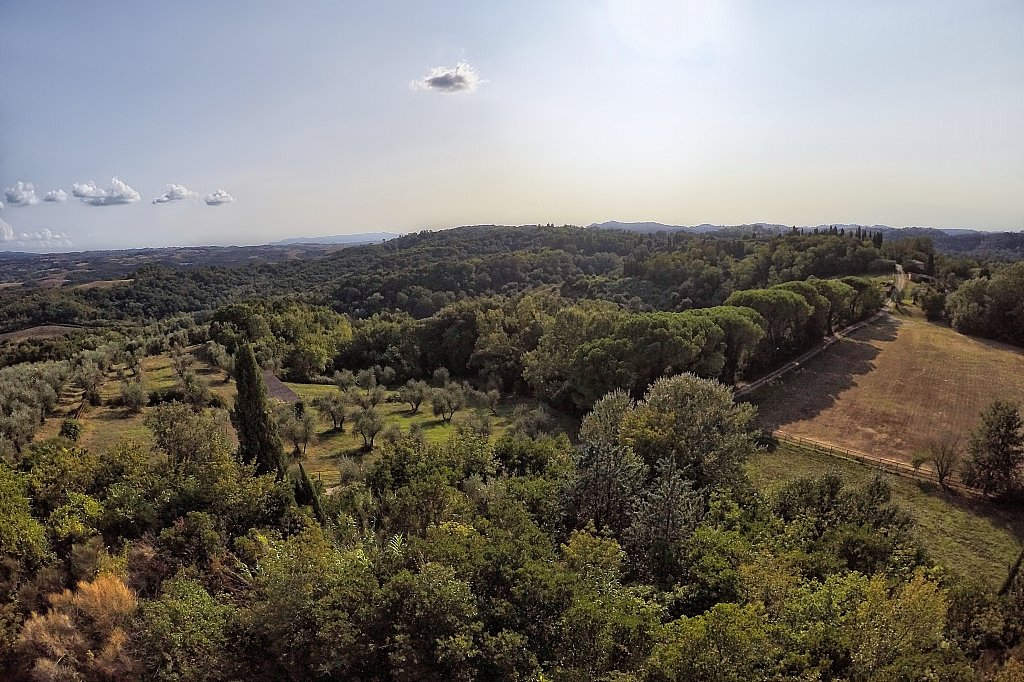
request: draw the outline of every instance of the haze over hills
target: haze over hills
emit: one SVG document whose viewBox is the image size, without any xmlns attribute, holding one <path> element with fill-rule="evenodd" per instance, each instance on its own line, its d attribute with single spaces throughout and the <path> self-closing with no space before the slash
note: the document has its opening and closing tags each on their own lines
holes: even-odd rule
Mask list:
<svg viewBox="0 0 1024 682">
<path fill-rule="evenodd" d="M 641 233 L 652 233 L 660 231 L 671 232 L 684 231 L 700 233 L 716 232 L 724 230 L 733 230 L 737 228 L 756 228 L 762 231 L 772 231 L 783 232 L 792 229 L 791 225 L 758 222 L 739 225 L 717 225 L 706 223 L 690 226 L 665 224 L 656 222 L 622 222 L 614 220 L 587 225 L 591 229 L 618 229 Z M 928 233 L 929 237 L 936 233 L 952 235 L 975 234 L 979 235 L 998 234 L 1016 234 L 1008 231 L 1003 232 L 962 228 L 938 228 L 913 226 L 905 227 L 894 227 L 886 225 L 840 224 L 831 224 L 796 226 L 803 230 L 826 229 L 834 226 L 840 229 L 855 229 L 859 227 L 873 231 L 909 233 Z"/>
<path fill-rule="evenodd" d="M 373 233 L 343 234 L 309 237 L 301 237 L 287 238 L 269 243 L 272 246 L 302 244 L 365 244 L 389 240 L 401 236 L 401 233 L 387 232 L 371 232 Z"/>
<path fill-rule="evenodd" d="M 970 257 L 1010 261 L 1024 259 L 1024 230 L 1016 232 L 1004 232 L 957 228 L 905 227 L 899 228 L 883 225 L 834 224 L 837 229 L 854 230 L 859 227 L 872 232 L 882 232 L 886 239 L 897 240 L 924 237 L 930 238 L 939 252 Z M 783 234 L 791 230 L 792 226 L 768 223 L 754 223 L 732 226 L 704 224 L 693 226 L 668 225 L 655 222 L 631 222 L 608 221 L 589 225 L 590 229 L 622 230 L 646 234 L 651 234 L 661 231 L 739 237 L 754 232 L 772 234 Z M 825 230 L 833 226 L 822 224 L 811 226 L 798 226 L 802 231 Z"/>
</svg>

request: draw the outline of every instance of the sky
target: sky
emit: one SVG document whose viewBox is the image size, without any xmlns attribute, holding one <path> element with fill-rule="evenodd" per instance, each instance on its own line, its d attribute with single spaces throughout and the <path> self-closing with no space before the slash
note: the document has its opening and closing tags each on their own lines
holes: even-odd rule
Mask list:
<svg viewBox="0 0 1024 682">
<path fill-rule="evenodd" d="M 163 3 L 106 1 L 96 3 L 0 0 L 0 203 L 0 250 L 70 250 L 201 244 L 257 244 L 288 237 L 385 231 L 404 232 L 469 224 L 588 224 L 607 220 L 731 224 L 766 222 L 800 225 L 847 223 L 1022 230 L 1024 223 L 1024 3 L 1019 0 L 772 0 L 520 0 L 516 2 L 263 2 L 256 0 Z"/>
</svg>

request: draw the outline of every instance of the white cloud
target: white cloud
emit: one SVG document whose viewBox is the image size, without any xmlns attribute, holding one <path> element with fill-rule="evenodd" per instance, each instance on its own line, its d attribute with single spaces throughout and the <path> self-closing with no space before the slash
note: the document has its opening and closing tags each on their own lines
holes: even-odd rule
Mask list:
<svg viewBox="0 0 1024 682">
<path fill-rule="evenodd" d="M 63 203 L 67 201 L 68 197 L 67 193 L 62 189 L 55 189 L 47 192 L 44 197 L 44 201 L 48 202 Z"/>
<path fill-rule="evenodd" d="M 234 198 L 224 190 L 220 189 L 215 192 L 206 195 L 204 199 L 207 204 L 213 206 L 234 202 Z"/>
<path fill-rule="evenodd" d="M 91 182 L 74 184 L 72 188 L 72 194 L 87 204 L 97 206 L 103 206 L 134 203 L 140 200 L 140 193 L 116 177 L 111 180 L 111 188 L 102 188 Z"/>
<path fill-rule="evenodd" d="M 152 203 L 157 204 L 166 203 L 176 201 L 184 200 L 198 195 L 198 193 L 188 189 L 182 185 L 172 184 L 168 184 L 166 192 L 160 196 L 152 200 Z"/>
<path fill-rule="evenodd" d="M 38 198 L 35 193 L 35 189 L 33 184 L 19 181 L 12 187 L 6 188 L 4 192 L 5 197 L 8 203 L 13 206 L 26 206 L 33 205 L 38 203 Z"/>
<path fill-rule="evenodd" d="M 428 75 L 410 84 L 412 89 L 450 94 L 455 93 L 470 93 L 476 90 L 478 86 L 486 81 L 481 79 L 475 69 L 465 62 L 460 62 L 453 67 L 434 67 Z"/>
<path fill-rule="evenodd" d="M 63 233 L 56 233 L 48 229 L 38 231 L 30 233 L 16 232 L 10 224 L 0 218 L 0 250 L 14 250 L 23 249 L 35 251 L 43 251 L 72 246 L 70 239 Z"/>
</svg>

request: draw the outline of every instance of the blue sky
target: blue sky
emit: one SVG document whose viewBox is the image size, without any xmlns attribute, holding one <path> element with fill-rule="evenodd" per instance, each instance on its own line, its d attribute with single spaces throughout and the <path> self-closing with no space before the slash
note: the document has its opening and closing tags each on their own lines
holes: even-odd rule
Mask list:
<svg viewBox="0 0 1024 682">
<path fill-rule="evenodd" d="M 0 249 L 76 249 L 181 244 L 261 243 L 289 236 L 437 228 L 464 224 L 654 220 L 673 224 L 767 222 L 791 224 L 853 223 L 1024 230 L 1024 3 L 1017 0 L 904 1 L 594 0 L 579 2 L 109 2 L 8 2 L 0 6 L 0 188 L 11 188 L 0 211 Z M 169 191 L 182 199 L 153 204 L 173 183 L 187 189 Z M 60 188 L 67 201 L 43 201 L 46 193 Z"/>
</svg>

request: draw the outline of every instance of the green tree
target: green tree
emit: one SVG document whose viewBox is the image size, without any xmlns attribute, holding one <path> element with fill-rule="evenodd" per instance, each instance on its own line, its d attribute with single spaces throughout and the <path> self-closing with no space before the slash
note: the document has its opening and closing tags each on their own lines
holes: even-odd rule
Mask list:
<svg viewBox="0 0 1024 682">
<path fill-rule="evenodd" d="M 344 432 L 344 424 L 347 414 L 349 404 L 344 394 L 336 392 L 329 395 L 324 395 L 316 397 L 313 401 L 313 405 L 322 417 L 331 421 L 333 431 Z"/>
<path fill-rule="evenodd" d="M 398 391 L 398 396 L 401 401 L 409 404 L 411 414 L 416 414 L 422 403 L 428 396 L 430 392 L 429 387 L 425 381 L 409 379 L 407 383 Z"/>
<path fill-rule="evenodd" d="M 464 407 L 466 403 L 466 396 L 464 390 L 460 385 L 454 383 L 450 383 L 443 388 L 435 389 L 431 395 L 431 405 L 432 411 L 435 416 L 441 417 L 443 421 L 450 422 L 456 412 Z"/>
<path fill-rule="evenodd" d="M 81 435 L 82 429 L 82 425 L 77 419 L 67 418 L 62 421 L 59 433 L 59 437 L 68 439 L 72 442 L 77 442 Z"/>
<path fill-rule="evenodd" d="M 131 382 L 125 381 L 121 387 L 121 401 L 123 406 L 130 412 L 135 414 L 140 413 L 148 401 L 148 396 L 140 383 L 132 381 Z"/>
<path fill-rule="evenodd" d="M 683 473 L 697 487 L 729 485 L 744 478 L 743 464 L 754 448 L 751 424 L 755 411 L 747 404 L 736 405 L 729 388 L 712 379 L 703 379 L 688 373 L 655 381 L 640 402 L 626 412 L 620 423 L 620 439 L 623 444 L 631 447 L 644 462 L 652 466 L 666 457 L 671 458 Z"/>
<path fill-rule="evenodd" d="M 236 375 L 237 395 L 232 417 L 239 439 L 239 459 L 246 463 L 255 463 L 257 473 L 275 473 L 279 480 L 284 478 L 283 446 L 276 422 L 267 402 L 267 392 L 261 369 L 249 344 L 242 344 L 236 354 Z"/>
<path fill-rule="evenodd" d="M 971 434 L 968 446 L 968 459 L 963 469 L 962 478 L 966 484 L 992 495 L 1001 495 L 1013 492 L 1019 488 L 1020 466 L 1024 456 L 1024 434 L 1020 412 L 1015 404 L 997 400 L 986 407 L 981 416 L 982 424 Z"/>
<path fill-rule="evenodd" d="M 384 428 L 385 424 L 383 416 L 373 407 L 364 407 L 355 411 L 352 415 L 351 419 L 353 423 L 353 431 L 361 436 L 363 440 L 363 445 L 365 449 L 372 450 L 374 446 L 374 441 L 376 437 Z"/>
<path fill-rule="evenodd" d="M 960 467 L 963 457 L 957 438 L 942 438 L 931 440 L 924 450 L 914 455 L 912 462 L 916 469 L 924 464 L 931 464 L 935 470 L 939 484 L 943 489 L 948 490 L 949 477 L 955 473 Z"/>
</svg>

